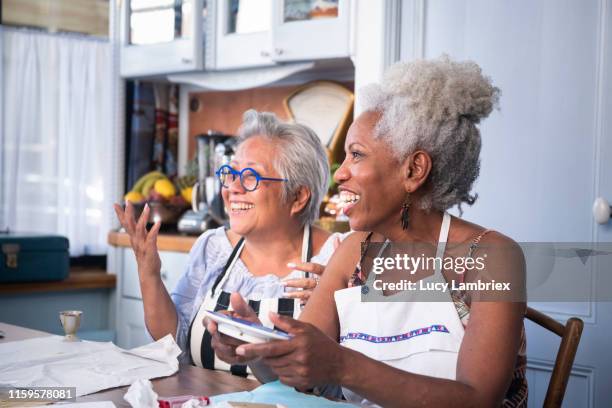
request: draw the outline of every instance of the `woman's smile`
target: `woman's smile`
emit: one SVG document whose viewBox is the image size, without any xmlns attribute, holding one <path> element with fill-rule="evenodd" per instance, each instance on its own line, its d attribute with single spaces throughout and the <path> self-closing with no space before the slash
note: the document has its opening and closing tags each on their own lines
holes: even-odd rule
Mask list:
<svg viewBox="0 0 612 408">
<path fill-rule="evenodd" d="M 344 214 L 348 216 L 352 208 L 358 203 L 360 199 L 360 195 L 353 192 L 347 189 L 340 188 L 340 201 L 341 209 Z"/>
<path fill-rule="evenodd" d="M 230 215 L 242 215 L 247 213 L 247 212 L 255 207 L 255 205 L 249 202 L 240 201 L 236 201 L 230 200 Z"/>
</svg>

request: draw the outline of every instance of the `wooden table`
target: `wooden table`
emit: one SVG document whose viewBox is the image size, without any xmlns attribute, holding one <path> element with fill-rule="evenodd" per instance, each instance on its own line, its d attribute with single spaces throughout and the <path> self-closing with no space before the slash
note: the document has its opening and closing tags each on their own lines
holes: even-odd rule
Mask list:
<svg viewBox="0 0 612 408">
<path fill-rule="evenodd" d="M 4 337 L 0 339 L 0 344 L 12 341 L 24 340 L 32 338 L 47 336 L 51 334 L 44 332 L 40 331 L 21 327 L 5 323 L 0 322 L 0 331 L 4 332 Z"/>
<path fill-rule="evenodd" d="M 204 395 L 209 396 L 240 391 L 249 391 L 260 385 L 257 381 L 241 378 L 224 372 L 209 370 L 187 365 L 181 365 L 177 373 L 169 377 L 152 380 L 153 387 L 156 393 L 161 396 L 190 395 Z M 106 390 L 77 398 L 77 402 L 102 401 L 111 401 L 118 407 L 131 407 L 123 398 L 128 386 Z M 0 322 L 0 330 L 4 332 L 5 337 L 0 340 L 0 344 L 12 341 L 22 340 L 49 335 L 48 333 L 7 324 Z"/>
</svg>

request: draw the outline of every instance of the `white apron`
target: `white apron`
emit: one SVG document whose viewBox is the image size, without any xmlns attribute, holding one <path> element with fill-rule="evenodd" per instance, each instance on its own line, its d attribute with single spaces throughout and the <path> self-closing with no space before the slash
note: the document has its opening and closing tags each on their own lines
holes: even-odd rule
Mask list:
<svg viewBox="0 0 612 408">
<path fill-rule="evenodd" d="M 455 379 L 458 353 L 464 334 L 464 329 L 450 295 L 446 291 L 447 301 L 439 302 L 408 302 L 404 301 L 370 302 L 362 302 L 361 285 L 334 292 L 340 326 L 340 343 L 344 346 L 357 351 L 373 359 L 405 371 L 440 378 Z M 449 214 L 445 212 L 442 224 L 436 253 L 436 257 L 443 257 L 451 218 Z M 376 405 L 345 388 L 343 392 L 348 402 L 369 406 Z M 423 280 L 427 281 L 446 282 L 440 268 L 436 268 L 433 275 Z M 375 277 L 375 273 L 368 273 L 367 284 L 371 288 Z M 401 293 L 403 300 L 408 294 Z M 355 371 L 361 369 L 354 366 Z"/>
<path fill-rule="evenodd" d="M 244 246 L 244 237 L 239 242 L 232 252 L 222 272 L 206 295 L 190 327 L 188 337 L 192 364 L 204 368 L 230 371 L 233 375 L 246 376 L 251 373 L 246 365 L 230 365 L 218 358 L 215 354 L 211 344 L 211 336 L 206 329 L 203 323 L 205 315 L 205 310 L 219 311 L 224 310 L 231 310 L 230 299 L 230 293 L 223 290 L 225 285 Z M 251 308 L 257 313 L 262 324 L 270 328 L 275 327 L 269 318 L 269 312 L 273 312 L 298 319 L 302 308 L 300 299 L 280 298 L 273 298 L 253 299 L 245 298 Z M 301 262 L 308 262 L 312 255 L 311 227 L 308 225 L 304 227 Z M 301 277 L 309 277 L 309 273 L 302 273 Z"/>
</svg>

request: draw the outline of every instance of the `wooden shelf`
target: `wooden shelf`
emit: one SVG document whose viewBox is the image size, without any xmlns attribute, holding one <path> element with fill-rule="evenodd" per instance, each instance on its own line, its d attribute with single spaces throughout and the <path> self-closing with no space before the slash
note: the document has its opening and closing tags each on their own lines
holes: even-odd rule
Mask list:
<svg viewBox="0 0 612 408">
<path fill-rule="evenodd" d="M 79 290 L 102 289 L 112 289 L 116 287 L 116 276 L 113 274 L 109 274 L 103 269 L 97 269 L 76 267 L 71 269 L 68 278 L 62 281 L 40 282 L 28 282 L 6 283 L 0 284 L 0 294 L 19 294 L 39 292 L 53 292 Z"/>
<path fill-rule="evenodd" d="M 188 253 L 197 239 L 197 236 L 189 236 L 169 234 L 159 234 L 157 242 L 158 250 L 165 251 L 184 252 Z M 108 243 L 113 246 L 122 247 L 130 247 L 129 237 L 127 233 L 111 231 L 108 235 Z"/>
</svg>

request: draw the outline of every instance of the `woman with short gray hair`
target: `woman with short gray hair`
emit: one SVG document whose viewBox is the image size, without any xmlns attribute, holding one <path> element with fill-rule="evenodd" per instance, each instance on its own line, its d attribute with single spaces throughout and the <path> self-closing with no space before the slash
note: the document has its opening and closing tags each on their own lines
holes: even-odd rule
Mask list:
<svg viewBox="0 0 612 408">
<path fill-rule="evenodd" d="M 231 227 L 208 230 L 199 237 L 191 249 L 187 269 L 170 296 L 160 278 L 161 265 L 156 240 L 160 225 L 156 224 L 147 232 L 146 227 L 149 211 L 147 206 L 136 224 L 133 219 L 133 206 L 127 202 L 125 212 L 115 204 L 117 215 L 130 237 L 137 261 L 145 312 L 146 327 L 155 340 L 172 333 L 184 353 L 182 360 L 204 368 L 227 370 L 245 377 L 248 373 L 246 365 L 228 365 L 216 357 L 211 345 L 211 337 L 203 325 L 205 310 L 223 311 L 229 308 L 231 293 L 235 292 L 247 299 L 267 326 L 274 327 L 268 317 L 270 310 L 296 319 L 317 283 L 327 261 L 337 245 L 338 234 L 333 235 L 312 225 L 318 217 L 319 208 L 328 185 L 329 167 L 324 149 L 314 132 L 305 126 L 280 122 L 274 114 L 249 110 L 244 115 L 235 155 L 231 162 L 220 167 L 215 174 L 222 186 L 222 194 Z"/>
<path fill-rule="evenodd" d="M 345 398 L 353 403 L 368 406 L 402 407 L 411 406 L 526 406 L 525 347 L 523 320 L 526 305 L 521 290 L 524 286 L 525 264 L 521 248 L 506 236 L 450 215 L 447 209 L 476 202 L 471 190 L 478 175 L 481 138 L 478 123 L 489 115 L 498 102 L 499 91 L 474 62 L 456 62 L 444 57 L 436 60 L 399 63 L 391 67 L 380 84 L 371 85 L 363 91 L 364 112 L 351 124 L 345 144 L 346 159 L 334 175 L 353 234 L 346 238 L 328 263 L 323 277 L 299 320 L 276 315 L 271 319 L 277 327 L 292 334 L 291 340 L 228 347 L 228 338 L 219 334 L 213 321 L 208 323 L 214 345 L 226 360 L 263 364 L 274 373 L 266 379 L 278 378 L 284 383 L 302 390 L 326 383 L 342 385 Z M 256 319 L 240 299 L 231 299 L 243 318 Z M 431 268 L 407 263 L 406 259 L 421 260 L 434 258 Z M 507 283 L 515 292 L 503 293 Z"/>
<path fill-rule="evenodd" d="M 325 151 L 319 139 L 312 129 L 302 125 L 280 122 L 273 113 L 248 110 L 243 117 L 243 124 L 239 132 L 239 145 L 252 137 L 264 137 L 279 146 L 278 155 L 274 157 L 273 164 L 278 173 L 287 180 L 282 186 L 282 198 L 286 201 L 303 186 L 310 190 L 311 198 L 304 209 L 299 215 L 299 219 L 305 224 L 314 222 L 319 216 L 319 207 L 328 189 L 330 169 Z"/>
</svg>

